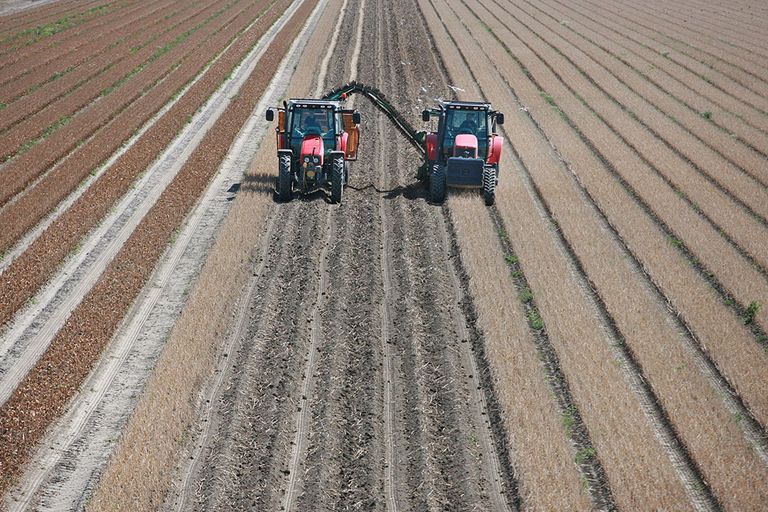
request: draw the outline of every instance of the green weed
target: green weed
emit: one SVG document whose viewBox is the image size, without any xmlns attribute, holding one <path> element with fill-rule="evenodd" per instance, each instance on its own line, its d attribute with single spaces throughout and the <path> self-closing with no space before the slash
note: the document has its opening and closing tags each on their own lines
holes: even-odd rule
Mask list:
<svg viewBox="0 0 768 512">
<path fill-rule="evenodd" d="M 530 325 L 533 329 L 538 330 L 542 330 L 544 327 L 544 323 L 538 312 L 534 309 L 531 309 L 528 313 L 528 317 Z"/>
<path fill-rule="evenodd" d="M 748 325 L 752 323 L 760 307 L 760 303 L 756 301 L 752 301 L 748 306 L 744 313 L 743 318 L 744 324 Z"/>
<path fill-rule="evenodd" d="M 712 112 L 710 111 L 703 111 L 698 114 L 703 118 L 709 120 L 711 120 L 712 116 Z"/>
<path fill-rule="evenodd" d="M 578 451 L 575 457 L 575 462 L 578 464 L 583 464 L 590 461 L 594 457 L 596 453 L 595 449 L 591 447 L 587 447 L 582 449 Z"/>
</svg>

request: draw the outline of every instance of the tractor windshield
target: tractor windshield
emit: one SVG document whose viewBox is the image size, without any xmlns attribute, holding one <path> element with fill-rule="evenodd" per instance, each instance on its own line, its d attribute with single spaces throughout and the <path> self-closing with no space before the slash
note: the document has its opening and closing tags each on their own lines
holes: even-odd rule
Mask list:
<svg viewBox="0 0 768 512">
<path fill-rule="evenodd" d="M 460 134 L 470 134 L 477 136 L 478 148 L 478 157 L 485 159 L 487 153 L 488 139 L 487 110 L 449 109 L 447 111 L 443 146 L 446 156 L 452 156 L 455 137 Z"/>
<path fill-rule="evenodd" d="M 335 133 L 333 108 L 295 108 L 293 112 L 292 127 L 292 137 L 301 140 L 307 135 L 319 135 L 324 138 L 334 139 Z"/>
</svg>

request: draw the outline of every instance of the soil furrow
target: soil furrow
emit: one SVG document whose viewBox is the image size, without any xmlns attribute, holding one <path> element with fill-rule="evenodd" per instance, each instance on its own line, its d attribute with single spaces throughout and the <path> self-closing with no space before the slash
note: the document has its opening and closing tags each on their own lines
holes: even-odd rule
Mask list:
<svg viewBox="0 0 768 512">
<path fill-rule="evenodd" d="M 114 130 L 116 125 L 130 133 L 141 126 L 159 106 L 146 112 L 141 116 L 136 116 L 136 110 L 164 88 L 171 87 L 161 104 L 165 103 L 177 89 L 203 68 L 226 44 L 230 35 L 238 32 L 244 25 L 248 10 L 245 4 L 230 11 L 232 2 L 198 23 L 197 28 L 182 35 L 180 40 L 172 41 L 172 35 L 166 35 L 169 45 L 156 50 L 148 63 L 139 63 L 133 71 L 140 70 L 132 80 L 110 86 L 120 85 L 116 94 L 106 94 L 93 102 L 70 121 L 65 117 L 66 128 L 58 130 L 26 152 L 11 161 L 0 175 L 1 194 L 0 204 L 5 204 L 18 193 L 25 192 L 10 208 L 25 213 L 16 217 L 16 232 L 21 231 L 20 219 L 39 219 L 33 212 L 45 211 L 60 201 L 63 193 L 70 191 L 95 167 L 117 148 L 128 137 Z M 69 157 L 69 162 L 59 166 L 46 176 L 45 183 L 56 182 L 56 186 L 35 199 L 26 199 L 31 189 L 25 187 L 65 157 Z M 12 233 L 6 232 L 0 242 L 0 247 L 5 247 Z M 108 138 L 95 145 L 93 136 L 105 138 L 110 131 Z M 9 216 L 9 207 L 0 211 L 0 216 Z M 127 61 L 121 65 L 125 72 L 130 72 Z M 39 182 L 32 190 L 41 190 Z M 76 170 L 65 168 L 73 166 L 76 160 Z M 209 58 L 201 61 L 202 55 Z M 59 177 L 66 175 L 68 180 Z"/>
<path fill-rule="evenodd" d="M 2 484 L 5 489 L 33 446 L 47 426 L 60 412 L 87 374 L 143 284 L 163 250 L 172 232 L 194 204 L 200 192 L 204 189 L 240 128 L 268 83 L 271 76 L 303 23 L 296 20 L 315 6 L 311 1 L 303 6 L 282 31 L 283 36 L 272 43 L 262 59 L 261 71 L 271 70 L 268 76 L 253 74 L 190 158 L 185 166 L 147 215 L 97 284 L 71 316 L 39 363 L 0 410 L 0 431 L 4 440 L 1 453 Z M 256 23 L 247 34 L 257 34 L 256 40 L 271 24 L 274 18 L 268 22 Z M 240 43 L 248 49 L 256 42 L 246 37 Z M 62 376 L 54 383 L 47 377 L 52 371 Z M 241 44 L 235 43 L 232 53 L 237 56 Z M 113 306 L 108 310 L 98 306 L 108 303 Z M 51 401 L 38 401 L 38 396 L 44 396 Z M 276 17 L 283 11 L 277 10 Z"/>
</svg>

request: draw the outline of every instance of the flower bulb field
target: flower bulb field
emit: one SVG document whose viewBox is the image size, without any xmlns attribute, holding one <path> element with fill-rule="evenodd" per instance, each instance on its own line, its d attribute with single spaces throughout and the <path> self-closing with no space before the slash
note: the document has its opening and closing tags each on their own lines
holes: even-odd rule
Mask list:
<svg viewBox="0 0 768 512">
<path fill-rule="evenodd" d="M 768 506 L 768 5 L 758 1 L 494 0 L 8 0 L 0 9 L 0 510 L 325 511 L 761 511 Z M 343 155 L 343 200 L 327 187 L 299 191 L 317 179 L 310 158 L 285 157 L 289 131 L 274 134 L 295 107 L 290 98 L 329 100 L 337 87 L 355 81 L 365 91 L 340 98 L 336 137 L 301 135 L 296 152 L 319 140 L 321 177 L 324 144 L 348 144 L 349 125 L 360 130 L 356 161 L 348 162 L 349 148 L 326 155 Z M 467 160 L 499 171 L 493 202 L 480 190 L 449 187 L 444 201 L 436 199 L 430 135 L 408 138 L 416 129 L 451 134 L 435 108 L 474 102 L 505 114 L 487 125 L 498 136 L 457 135 L 445 168 Z M 291 201 L 283 197 L 283 169 L 297 169 Z M 481 154 L 459 156 L 460 136 L 482 146 Z M 492 163 L 490 144 L 501 137 L 502 156 Z M 387 115 L 376 94 L 398 113 Z"/>
</svg>

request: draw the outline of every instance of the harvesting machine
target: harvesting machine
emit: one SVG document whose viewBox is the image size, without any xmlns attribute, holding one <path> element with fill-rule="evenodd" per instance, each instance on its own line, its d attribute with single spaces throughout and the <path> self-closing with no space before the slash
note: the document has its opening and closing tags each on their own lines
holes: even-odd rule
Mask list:
<svg viewBox="0 0 768 512">
<path fill-rule="evenodd" d="M 321 99 L 294 99 L 284 102 L 283 108 L 269 109 L 266 115 L 268 121 L 274 120 L 274 111 L 278 112 L 277 138 L 279 166 L 278 195 L 281 200 L 290 200 L 296 187 L 305 193 L 327 185 L 331 188 L 331 201 L 341 202 L 343 187 L 346 182 L 348 161 L 356 160 L 360 134 L 360 115 L 356 110 L 342 108 L 342 103 L 352 94 L 359 94 L 371 101 L 424 157 L 424 163 L 418 170 L 417 177 L 423 181 L 429 181 L 431 200 L 436 203 L 444 202 L 447 187 L 481 188 L 487 205 L 494 203 L 503 138 L 496 134 L 496 126 L 504 123 L 504 116 L 487 103 L 475 102 L 440 101 L 437 108 L 422 111 L 422 120 L 428 123 L 433 116 L 438 118 L 437 132 L 416 131 L 378 89 L 353 81 L 329 92 Z"/>
</svg>

